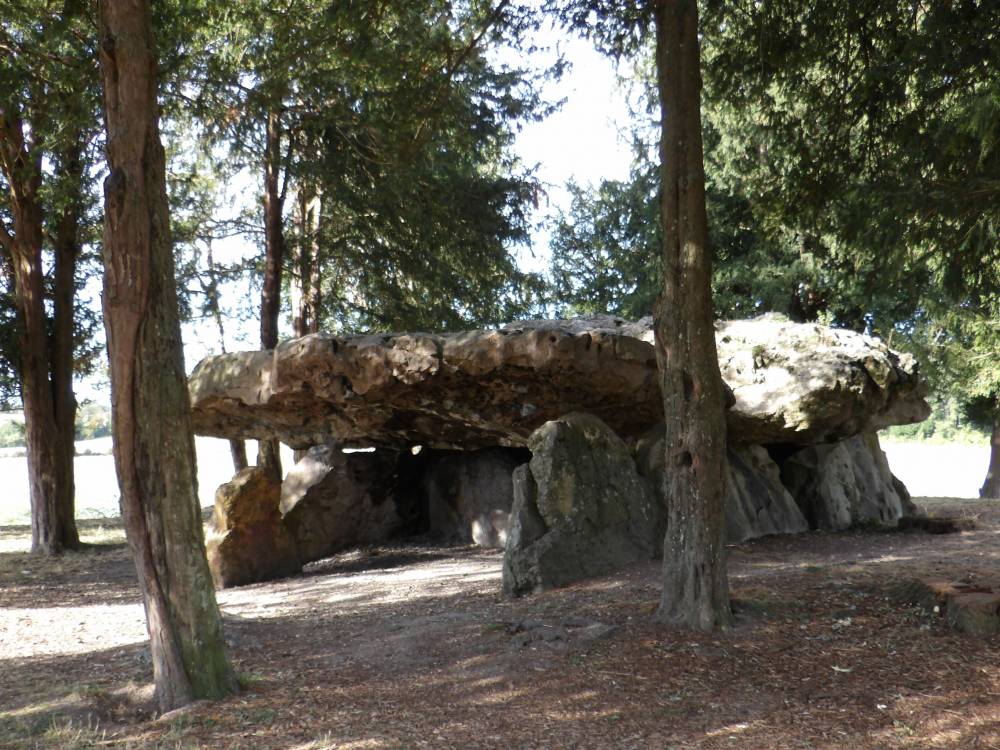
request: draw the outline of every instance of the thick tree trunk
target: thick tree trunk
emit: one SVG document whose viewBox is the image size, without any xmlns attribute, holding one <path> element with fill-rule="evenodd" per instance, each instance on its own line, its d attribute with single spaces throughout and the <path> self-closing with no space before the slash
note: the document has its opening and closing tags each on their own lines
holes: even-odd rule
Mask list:
<svg viewBox="0 0 1000 750">
<path fill-rule="evenodd" d="M 990 461 L 986 477 L 980 492 L 980 497 L 1000 499 L 1000 410 L 994 412 L 991 445 Z"/>
<path fill-rule="evenodd" d="M 268 113 L 266 131 L 264 195 L 265 246 L 265 263 L 261 307 L 261 349 L 272 349 L 277 346 L 279 338 L 279 324 L 281 281 L 285 249 L 283 218 L 284 195 L 279 186 L 279 176 L 281 169 L 281 126 L 279 113 L 273 111 Z M 260 441 L 257 464 L 280 481 L 282 474 L 278 440 Z"/>
<path fill-rule="evenodd" d="M 700 65 L 696 0 L 658 0 L 655 5 L 656 57 L 661 108 L 661 155 L 664 288 L 658 305 L 655 338 L 666 424 L 666 487 L 668 526 L 664 543 L 663 588 L 657 619 L 662 622 L 705 630 L 726 626 L 731 620 L 725 553 L 726 437 L 723 388 L 714 337 L 700 114 Z"/>
<path fill-rule="evenodd" d="M 21 392 L 26 428 L 26 445 L 32 525 L 32 552 L 46 554 L 57 554 L 65 549 L 80 547 L 73 511 L 73 437 L 72 411 L 68 433 L 63 425 L 66 405 L 72 401 L 72 384 L 62 377 L 66 365 L 60 332 L 64 328 L 66 310 L 70 317 L 69 326 L 72 331 L 72 284 L 68 306 L 60 303 L 65 294 L 65 266 L 57 248 L 56 270 L 55 337 L 51 350 L 45 301 L 44 276 L 42 257 L 44 217 L 39 195 L 42 182 L 42 161 L 40 147 L 26 137 L 27 129 L 16 107 L 0 112 L 0 164 L 9 184 L 10 206 L 14 228 L 13 237 L 4 230 L 2 239 L 11 261 L 19 335 Z M 72 368 L 72 339 L 67 367 Z"/>
<path fill-rule="evenodd" d="M 55 402 L 49 368 L 48 332 L 44 303 L 41 239 L 42 226 L 40 210 L 23 210 L 15 222 L 18 229 L 13 256 L 16 301 L 19 325 L 21 391 L 26 431 L 25 435 L 31 507 L 32 537 L 32 553 L 57 554 L 65 549 L 79 546 L 75 526 L 71 519 L 69 529 L 63 526 L 67 514 L 60 511 L 60 502 L 65 497 L 60 491 L 63 448 L 55 413 Z M 68 515 L 72 516 L 72 504 Z"/>
<path fill-rule="evenodd" d="M 237 689 L 234 674 L 226 657 L 220 616 L 206 560 L 196 482 L 195 456 L 179 326 L 165 183 L 165 160 L 158 129 L 156 66 L 148 0 L 99 0 L 99 18 L 109 174 L 105 181 L 104 306 L 112 388 L 114 449 L 125 525 L 144 600 L 158 704 L 164 712 L 199 698 L 220 697 Z"/>
</svg>

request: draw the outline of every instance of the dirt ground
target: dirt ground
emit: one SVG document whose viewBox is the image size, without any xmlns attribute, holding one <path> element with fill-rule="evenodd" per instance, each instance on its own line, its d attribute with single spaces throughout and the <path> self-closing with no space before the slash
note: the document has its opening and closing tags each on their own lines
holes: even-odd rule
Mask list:
<svg viewBox="0 0 1000 750">
<path fill-rule="evenodd" d="M 48 561 L 26 555 L 27 528 L 0 528 L 0 748 L 23 748 L 567 748 L 1000 748 L 1000 640 L 951 633 L 938 616 L 896 604 L 890 595 L 901 584 L 919 576 L 1000 583 L 1000 507 L 994 502 L 918 498 L 931 513 L 974 517 L 976 529 L 952 535 L 864 530 L 768 538 L 730 548 L 730 579 L 739 614 L 735 628 L 716 636 L 666 630 L 650 621 L 659 592 L 656 562 L 547 594 L 509 601 L 499 594 L 501 553 L 410 544 L 363 549 L 314 564 L 301 577 L 220 592 L 232 658 L 245 688 L 240 695 L 156 720 L 150 705 L 151 680 L 142 609 L 128 553 L 114 524 L 88 522 L 86 533 L 99 547 Z"/>
</svg>

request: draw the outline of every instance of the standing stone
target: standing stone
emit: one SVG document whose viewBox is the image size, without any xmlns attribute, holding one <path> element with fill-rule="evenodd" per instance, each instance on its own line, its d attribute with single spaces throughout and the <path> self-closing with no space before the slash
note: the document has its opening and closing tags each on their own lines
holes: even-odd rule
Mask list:
<svg viewBox="0 0 1000 750">
<path fill-rule="evenodd" d="M 809 530 L 808 523 L 792 496 L 781 482 L 780 469 L 763 446 L 730 446 L 728 452 L 729 462 L 728 494 L 726 522 L 728 542 L 737 543 L 772 534 L 801 533 Z"/>
<path fill-rule="evenodd" d="M 530 458 L 530 453 L 522 449 L 508 449 L 500 447 L 467 452 L 441 452 L 432 458 L 424 476 L 423 483 L 427 499 L 430 533 L 445 540 L 477 544 L 482 547 L 504 549 L 508 535 L 508 522 L 513 500 L 512 476 L 515 469 Z"/>
<path fill-rule="evenodd" d="M 781 472 L 782 479 L 813 528 L 828 530 L 841 530 L 860 522 L 894 523 L 912 507 L 905 492 L 902 497 L 897 487 L 901 483 L 892 475 L 875 433 L 864 433 L 836 443 L 812 446 L 796 452 L 782 463 Z"/>
<path fill-rule="evenodd" d="M 576 413 L 545 423 L 531 435 L 528 442 L 533 458 L 514 472 L 514 501 L 503 566 L 503 591 L 513 595 L 536 592 L 607 573 L 640 560 L 654 558 L 662 541 L 662 511 L 649 484 L 639 475 L 627 445 L 603 422 L 592 415 Z"/>
<path fill-rule="evenodd" d="M 728 543 L 737 543 L 771 534 L 799 533 L 809 530 L 808 523 L 791 495 L 782 483 L 779 467 L 763 446 L 730 446 L 727 451 L 728 465 L 726 519 Z M 640 474 L 653 485 L 661 502 L 665 504 L 663 476 L 665 456 L 662 425 L 650 431 L 638 441 L 636 448 L 636 460 Z"/>
<path fill-rule="evenodd" d="M 397 451 L 388 449 L 366 452 L 344 453 L 338 443 L 312 447 L 305 456 L 289 470 L 280 492 L 280 504 L 284 523 L 294 539 L 303 562 L 314 561 L 353 546 L 385 540 L 401 528 L 402 522 L 393 499 L 393 487 L 399 456 Z"/>
<path fill-rule="evenodd" d="M 219 588 L 224 588 L 283 577 L 301 571 L 301 565 L 293 539 L 282 524 L 279 508 L 281 484 L 258 467 L 250 467 L 238 473 L 231 481 L 220 486 L 216 492 L 213 520 L 215 529 L 209 533 L 206 544 L 209 565 L 215 585 Z"/>
</svg>

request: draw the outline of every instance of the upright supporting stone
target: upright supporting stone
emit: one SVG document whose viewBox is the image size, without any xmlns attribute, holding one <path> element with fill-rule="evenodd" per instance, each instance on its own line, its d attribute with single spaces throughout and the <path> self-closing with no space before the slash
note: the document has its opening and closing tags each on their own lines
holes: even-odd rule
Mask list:
<svg viewBox="0 0 1000 750">
<path fill-rule="evenodd" d="M 339 444 L 332 443 L 311 448 L 305 456 L 290 469 L 280 490 L 283 521 L 296 544 L 300 558 L 305 562 L 317 560 L 352 546 L 386 540 L 401 528 L 402 522 L 393 499 L 393 489 L 400 452 L 391 449 L 363 452 L 344 453 Z"/>
<path fill-rule="evenodd" d="M 808 523 L 791 495 L 781 482 L 780 469 L 763 446 L 738 446 L 730 445 L 728 449 L 728 469 L 726 519 L 728 543 L 737 543 L 772 534 L 799 533 L 809 530 Z M 640 472 L 653 486 L 662 495 L 664 485 L 661 478 L 664 468 L 663 427 L 658 427 L 639 439 L 636 450 L 636 460 Z"/>
<path fill-rule="evenodd" d="M 517 466 L 529 460 L 531 456 L 527 450 L 497 447 L 475 451 L 456 451 L 442 452 L 432 457 L 423 478 L 423 487 L 427 497 L 430 532 L 441 539 L 476 544 L 483 547 L 503 549 L 507 543 L 509 518 L 513 500 L 512 475 Z"/>
<path fill-rule="evenodd" d="M 206 544 L 208 561 L 216 587 L 223 588 L 274 579 L 301 572 L 301 564 L 292 538 L 282 523 L 279 507 L 282 486 L 259 467 L 250 467 L 239 472 L 231 481 L 220 486 L 216 493 L 214 516 L 214 530 L 209 533 Z"/>
<path fill-rule="evenodd" d="M 912 507 L 907 494 L 902 496 L 897 488 L 902 484 L 892 475 L 875 433 L 866 433 L 836 443 L 812 446 L 796 452 L 782 463 L 781 473 L 782 479 L 813 528 L 829 530 L 841 530 L 860 522 L 894 523 Z"/>
<path fill-rule="evenodd" d="M 662 510 L 648 482 L 640 476 L 627 446 L 597 416 L 576 413 L 546 423 L 530 436 L 531 461 L 514 473 L 514 504 L 503 566 L 503 591 L 513 595 L 536 592 L 611 572 L 636 561 L 654 558 L 662 540 Z"/>
</svg>

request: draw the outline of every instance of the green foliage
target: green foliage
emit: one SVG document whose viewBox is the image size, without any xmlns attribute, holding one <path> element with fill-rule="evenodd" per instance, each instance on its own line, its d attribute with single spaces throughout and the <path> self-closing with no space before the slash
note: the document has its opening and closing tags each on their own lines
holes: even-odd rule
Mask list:
<svg viewBox="0 0 1000 750">
<path fill-rule="evenodd" d="M 502 46 L 517 49 L 540 16 L 520 3 L 448 2 L 441 0 L 336 4 L 290 3 L 278 14 L 271 3 L 260 1 L 206 8 L 205 22 L 190 47 L 207 51 L 186 61 L 197 84 L 194 112 L 210 145 L 229 148 L 231 163 L 262 174 L 265 151 L 265 124 L 269 113 L 276 114 L 282 139 L 280 166 L 286 225 L 290 225 L 290 205 L 298 190 L 313 192 L 323 201 L 319 234 L 323 322 L 351 329 L 418 328 L 436 330 L 497 321 L 528 310 L 541 290 L 541 279 L 518 272 L 511 250 L 528 239 L 528 214 L 538 189 L 534 178 L 513 157 L 510 146 L 518 123 L 544 115 L 531 74 L 493 61 L 492 51 Z M 290 271 L 301 248 L 290 231 Z"/>
<path fill-rule="evenodd" d="M 96 59 L 96 33 L 80 3 L 54 4 L 35 0 L 0 0 L 0 146 L 9 154 L 21 154 L 0 164 L 0 231 L 15 239 L 11 178 L 35 177 L 40 180 L 38 195 L 42 210 L 45 292 L 51 296 L 53 288 L 53 243 L 62 217 L 72 206 L 78 211 L 77 234 L 76 289 L 77 295 L 97 272 L 97 243 L 100 219 L 94 174 L 101 155 L 97 138 L 100 128 Z M 16 405 L 20 398 L 20 348 L 10 256 L 0 242 L 0 405 Z M 77 304 L 74 325 L 74 369 L 79 375 L 92 371 L 99 353 L 93 339 L 100 325 L 99 312 Z"/>
<path fill-rule="evenodd" d="M 0 448 L 17 447 L 24 445 L 25 433 L 25 426 L 23 422 L 11 419 L 4 419 L 0 424 Z"/>
<path fill-rule="evenodd" d="M 86 403 L 79 406 L 76 414 L 75 435 L 75 440 L 89 440 L 98 438 L 111 436 L 112 418 L 111 409 L 95 403 Z"/>
<path fill-rule="evenodd" d="M 715 302 L 718 315 L 739 317 L 775 309 L 797 320 L 813 320 L 875 333 L 918 355 L 935 391 L 982 426 L 996 417 L 1000 386 L 1000 180 L 1000 86 L 994 73 L 1000 63 L 1000 6 L 970 2 L 925 5 L 914 0 L 885 0 L 862 4 L 837 1 L 819 4 L 705 1 L 702 7 L 703 97 L 708 205 L 715 262 Z M 575 190 L 572 209 L 556 226 L 553 271 L 558 301 L 569 309 L 607 309 L 633 316 L 652 310 L 658 248 L 656 221 L 657 179 L 651 148 L 640 146 L 629 183 L 605 183 L 590 191 Z M 578 23 L 607 22 L 588 32 L 615 54 L 642 54 L 639 16 L 627 14 L 616 28 L 614 7 L 597 1 L 568 3 Z M 655 86 L 642 56 L 637 63 L 646 113 L 655 113 Z M 905 429 L 937 435 L 956 431 L 934 417 L 926 426 Z M 633 136 L 639 145 L 652 138 L 640 123 Z"/>
<path fill-rule="evenodd" d="M 984 432 L 982 424 L 968 417 L 965 407 L 956 397 L 944 397 L 932 400 L 932 414 L 926 421 L 915 424 L 889 427 L 881 433 L 886 439 L 905 442 L 953 443 L 982 444 L 988 439 L 988 433 Z"/>
<path fill-rule="evenodd" d="M 109 408 L 95 403 L 84 403 L 79 406 L 76 413 L 75 440 L 89 440 L 97 438 L 107 437 L 111 435 L 111 412 Z M 11 418 L 0 419 L 0 448 L 24 446 L 25 425 L 22 420 Z"/>
</svg>

